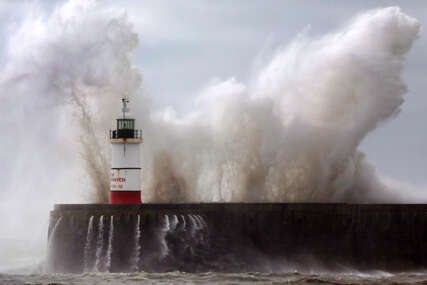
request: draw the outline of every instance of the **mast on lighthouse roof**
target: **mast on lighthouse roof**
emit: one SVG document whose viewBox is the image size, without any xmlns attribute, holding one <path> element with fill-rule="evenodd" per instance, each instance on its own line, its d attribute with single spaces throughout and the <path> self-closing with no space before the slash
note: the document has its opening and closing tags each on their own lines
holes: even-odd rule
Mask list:
<svg viewBox="0 0 427 285">
<path fill-rule="evenodd" d="M 125 97 L 122 100 L 122 114 L 121 118 L 116 119 L 116 129 L 110 131 L 110 141 L 112 145 L 111 181 L 110 186 L 110 204 L 141 204 L 141 177 L 140 154 L 140 145 L 143 141 L 142 136 L 142 131 L 135 128 L 135 119 L 130 116 L 128 105 L 129 99 Z"/>
<path fill-rule="evenodd" d="M 127 108 L 127 104 L 129 103 L 129 99 L 127 97 L 123 97 L 122 100 L 122 106 L 123 120 L 125 117 L 125 115 L 128 111 L 129 113 L 129 108 Z"/>
</svg>

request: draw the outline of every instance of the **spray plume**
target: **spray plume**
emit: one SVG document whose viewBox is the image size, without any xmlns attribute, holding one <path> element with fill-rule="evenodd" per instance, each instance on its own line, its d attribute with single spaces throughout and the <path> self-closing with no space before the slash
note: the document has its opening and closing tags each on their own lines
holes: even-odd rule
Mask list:
<svg viewBox="0 0 427 285">
<path fill-rule="evenodd" d="M 208 85 L 196 100 L 197 110 L 185 116 L 178 118 L 171 109 L 154 115 L 151 124 L 156 126 L 146 126 L 145 166 L 146 175 L 143 195 L 161 201 L 355 201 L 361 202 L 396 201 L 401 198 L 391 194 L 392 190 L 378 179 L 374 167 L 369 164 L 357 148 L 363 138 L 379 124 L 397 114 L 407 88 L 401 77 L 404 58 L 418 36 L 420 25 L 418 21 L 404 14 L 396 6 L 372 11 L 359 15 L 342 30 L 314 39 L 304 32 L 287 46 L 279 49 L 276 53 L 254 76 L 252 81 L 246 85 L 233 78 Z"/>
<path fill-rule="evenodd" d="M 122 96 L 139 92 L 141 78 L 138 71 L 133 68 L 130 62 L 131 55 L 138 43 L 138 38 L 123 13 L 99 8 L 98 4 L 93 1 L 68 1 L 48 15 L 34 2 L 29 8 L 20 25 L 12 27 L 4 45 L 0 79 L 1 112 L 5 115 L 0 124 L 3 132 L 1 157 L 3 166 L 0 176 L 5 183 L 0 194 L 0 215 L 6 218 L 0 221 L 0 251 L 5 252 L 0 261 L 0 268 L 27 266 L 38 258 L 43 258 L 49 213 L 55 203 L 107 202 L 109 183 L 109 145 L 107 137 L 117 101 Z M 13 248 L 19 251 L 22 246 L 19 240 L 28 240 L 26 253 L 32 255 L 23 257 L 12 251 L 8 253 L 4 249 Z"/>
</svg>

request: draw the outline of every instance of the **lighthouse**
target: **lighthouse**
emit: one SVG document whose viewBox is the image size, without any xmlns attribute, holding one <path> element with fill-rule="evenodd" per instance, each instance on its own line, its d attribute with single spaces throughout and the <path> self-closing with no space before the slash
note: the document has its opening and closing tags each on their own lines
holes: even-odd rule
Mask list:
<svg viewBox="0 0 427 285">
<path fill-rule="evenodd" d="M 143 141 L 142 136 L 142 131 L 135 129 L 135 119 L 130 116 L 128 105 L 129 101 L 128 98 L 122 98 L 122 111 L 120 117 L 116 119 L 116 130 L 110 130 L 110 139 L 112 147 L 111 179 L 110 188 L 110 204 L 141 204 L 141 176 L 140 153 L 140 146 Z"/>
</svg>

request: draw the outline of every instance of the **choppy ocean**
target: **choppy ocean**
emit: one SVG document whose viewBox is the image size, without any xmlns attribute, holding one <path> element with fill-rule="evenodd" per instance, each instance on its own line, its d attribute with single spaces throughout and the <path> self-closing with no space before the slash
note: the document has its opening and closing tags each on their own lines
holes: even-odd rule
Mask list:
<svg viewBox="0 0 427 285">
<path fill-rule="evenodd" d="M 427 273 L 414 273 L 388 274 L 383 272 L 367 274 L 310 274 L 288 273 L 272 274 L 274 273 L 240 273 L 236 274 L 226 273 L 206 273 L 194 274 L 179 272 L 161 273 L 119 273 L 114 274 L 110 273 L 84 274 L 79 275 L 71 274 L 56 274 L 52 275 L 34 274 L 0 274 L 0 284 L 89 284 L 196 284 L 427 284 Z"/>
<path fill-rule="evenodd" d="M 422 272 L 412 272 L 393 274 L 381 271 L 360 272 L 344 267 L 345 272 L 340 273 L 322 272 L 296 273 L 298 272 L 266 273 L 253 272 L 249 273 L 216 273 L 212 272 L 195 274 L 182 272 L 154 273 L 139 272 L 135 273 L 97 273 L 75 274 L 44 274 L 44 248 L 38 243 L 33 244 L 29 242 L 0 239 L 0 284 L 61 284 L 65 285 L 74 284 L 107 284 L 111 285 L 118 284 L 427 284 L 427 270 Z"/>
</svg>

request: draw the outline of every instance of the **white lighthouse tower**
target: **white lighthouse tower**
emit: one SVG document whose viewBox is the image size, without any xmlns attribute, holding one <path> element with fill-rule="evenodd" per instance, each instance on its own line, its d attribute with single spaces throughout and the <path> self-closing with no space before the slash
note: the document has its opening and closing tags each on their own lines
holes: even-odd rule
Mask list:
<svg viewBox="0 0 427 285">
<path fill-rule="evenodd" d="M 110 130 L 110 139 L 112 146 L 111 184 L 110 185 L 110 204 L 141 204 L 141 176 L 140 153 L 140 145 L 143 141 L 142 136 L 142 131 L 135 129 L 135 119 L 131 117 L 127 105 L 130 101 L 126 98 L 122 98 L 122 111 L 121 118 L 117 118 L 116 130 Z"/>
</svg>

